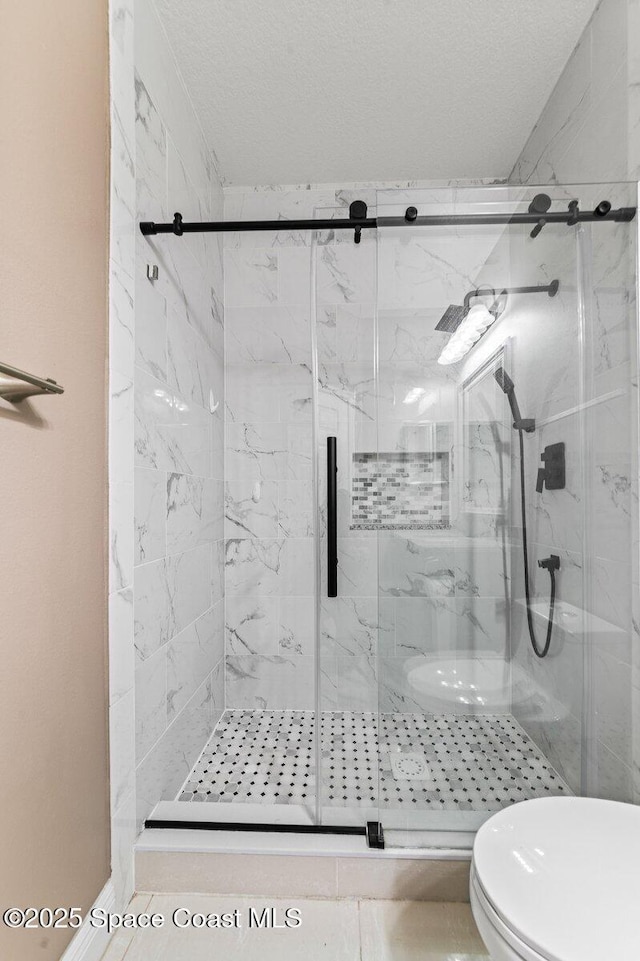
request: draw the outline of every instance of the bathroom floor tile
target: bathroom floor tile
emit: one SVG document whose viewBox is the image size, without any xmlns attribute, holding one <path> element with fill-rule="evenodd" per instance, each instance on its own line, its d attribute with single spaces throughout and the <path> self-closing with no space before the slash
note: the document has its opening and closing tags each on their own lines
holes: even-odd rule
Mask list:
<svg viewBox="0 0 640 961">
<path fill-rule="evenodd" d="M 166 919 L 163 929 L 138 931 L 125 956 L 125 961 L 210 961 L 214 958 L 223 958 L 227 961 L 295 961 L 303 957 L 308 961 L 360 961 L 360 940 L 357 902 L 306 899 L 292 900 L 194 895 L 154 895 L 149 910 L 163 915 Z M 171 921 L 172 914 L 179 907 L 192 913 L 215 914 L 230 913 L 237 909 L 240 917 L 241 928 L 213 929 L 178 928 Z M 302 922 L 299 927 L 259 928 L 250 926 L 250 908 L 260 917 L 264 909 L 273 909 L 278 924 L 283 924 L 285 909 L 298 909 Z M 187 915 L 182 911 L 179 916 L 183 920 Z"/>
<path fill-rule="evenodd" d="M 105 953 L 102 957 L 100 961 L 122 961 L 135 936 L 135 931 L 131 929 L 117 929 L 112 937 Z M 131 913 L 139 915 L 148 911 L 152 896 L 149 894 L 136 894 L 125 909 L 125 913 Z"/>
<path fill-rule="evenodd" d="M 378 804 L 381 810 L 427 810 L 494 811 L 515 802 L 536 797 L 571 793 L 568 787 L 513 718 L 507 715 L 436 715 L 401 713 L 345 712 L 324 712 L 322 716 L 322 806 L 338 808 L 370 808 Z M 315 797 L 314 744 L 314 713 L 309 711 L 258 711 L 226 710 L 177 797 L 180 801 L 199 802 L 274 804 L 307 804 Z"/>
<path fill-rule="evenodd" d="M 360 919 L 361 961 L 464 961 L 489 961 L 489 956 L 477 930 L 469 905 L 460 903 L 395 901 L 363 901 L 359 903 Z"/>
</svg>

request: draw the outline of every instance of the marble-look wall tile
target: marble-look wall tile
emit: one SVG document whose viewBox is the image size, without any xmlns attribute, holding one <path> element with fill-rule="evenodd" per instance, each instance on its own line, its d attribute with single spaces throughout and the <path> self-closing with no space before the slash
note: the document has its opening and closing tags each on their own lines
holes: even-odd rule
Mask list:
<svg viewBox="0 0 640 961">
<path fill-rule="evenodd" d="M 132 483 L 121 482 L 111 479 L 109 493 L 109 592 L 118 591 L 133 584 L 134 550 L 133 523 L 134 488 Z"/>
<path fill-rule="evenodd" d="M 109 701 L 111 705 L 133 690 L 135 665 L 134 640 L 133 590 L 129 588 L 109 594 Z"/>
<path fill-rule="evenodd" d="M 109 463 L 110 479 L 115 482 L 133 484 L 133 408 L 134 398 L 133 381 L 131 377 L 126 377 L 116 370 L 112 370 L 110 376 L 110 410 L 109 433 Z"/>
<path fill-rule="evenodd" d="M 249 595 L 258 594 L 291 596 L 312 594 L 313 590 L 313 542 L 311 538 L 264 539 L 235 538 L 227 541 L 226 554 L 226 590 L 228 595 Z"/>
<path fill-rule="evenodd" d="M 210 466 L 211 414 L 177 395 L 165 384 L 138 369 L 135 384 L 135 453 L 138 466 L 207 476 Z"/>
<path fill-rule="evenodd" d="M 354 304 L 373 303 L 376 286 L 376 249 L 374 245 L 362 244 L 358 245 L 346 244 L 337 246 L 329 245 L 321 247 L 317 262 L 317 295 L 319 304 Z"/>
<path fill-rule="evenodd" d="M 224 253 L 225 287 L 225 308 L 248 306 L 268 306 L 276 303 L 278 299 L 278 257 L 271 250 L 258 248 L 243 250 L 226 249 Z"/>
<path fill-rule="evenodd" d="M 167 317 L 166 300 L 157 281 L 150 280 L 147 276 L 147 267 L 159 266 L 151 248 L 141 236 L 137 243 L 137 268 L 135 282 L 135 363 L 142 369 L 155 378 L 166 381 L 167 373 Z"/>
<path fill-rule="evenodd" d="M 279 653 L 278 635 L 279 623 L 278 619 L 279 597 L 255 595 L 249 597 L 243 596 L 229 596 L 226 601 L 226 652 L 231 655 L 273 655 Z"/>
<path fill-rule="evenodd" d="M 227 390 L 226 394 L 228 423 L 295 423 L 303 425 L 310 429 L 312 413 L 312 378 L 309 364 L 262 364 L 252 363 L 227 363 Z"/>
<path fill-rule="evenodd" d="M 311 481 L 293 481 L 285 480 L 278 482 L 278 511 L 277 532 L 279 536 L 299 538 L 313 537 L 315 526 L 315 507 L 313 495 L 313 486 Z"/>
<path fill-rule="evenodd" d="M 112 100 L 111 119 L 111 178 L 110 201 L 110 258 L 130 277 L 134 277 L 135 245 L 136 193 L 134 174 L 135 132 L 128 116 L 127 103 L 121 96 Z M 131 70 L 131 83 L 133 80 L 133 71 Z"/>
<path fill-rule="evenodd" d="M 110 707 L 110 793 L 111 809 L 114 813 L 129 795 L 134 792 L 135 784 L 136 725 L 134 705 L 134 693 L 132 689 Z"/>
<path fill-rule="evenodd" d="M 321 609 L 321 651 L 324 656 L 339 657 L 346 655 L 367 655 L 374 658 L 377 653 L 377 639 L 379 622 L 377 597 L 340 597 L 323 599 Z"/>
<path fill-rule="evenodd" d="M 282 654 L 313 655 L 315 648 L 315 597 L 311 595 L 293 597 L 279 596 L 277 634 L 279 650 Z"/>
<path fill-rule="evenodd" d="M 225 589 L 225 540 L 221 538 L 211 543 L 211 602 L 213 606 L 220 600 L 224 599 Z"/>
<path fill-rule="evenodd" d="M 166 648 L 161 648 L 139 664 L 135 673 L 135 711 L 136 733 L 136 759 L 138 764 L 163 734 L 167 724 L 166 702 L 167 698 L 167 663 Z"/>
<path fill-rule="evenodd" d="M 160 221 L 167 219 L 166 176 L 166 130 L 147 89 L 140 77 L 136 76 L 135 84 L 136 106 L 136 210 L 140 219 Z"/>
<path fill-rule="evenodd" d="M 169 621 L 172 635 L 180 631 L 208 609 L 211 602 L 211 573 L 210 569 L 211 555 L 210 545 L 204 545 L 166 559 L 167 575 L 171 592 L 170 596 Z"/>
<path fill-rule="evenodd" d="M 168 724 L 172 722 L 186 705 L 205 677 L 209 675 L 222 656 L 224 643 L 224 629 L 221 602 L 216 607 L 209 610 L 173 638 L 167 647 L 167 696 L 166 707 Z"/>
<path fill-rule="evenodd" d="M 594 707 L 596 719 L 596 734 L 599 740 L 604 746 L 627 764 L 631 763 L 631 753 L 633 733 L 632 728 L 632 709 L 631 686 L 629 682 L 629 666 L 597 650 L 594 657 Z"/>
<path fill-rule="evenodd" d="M 136 564 L 143 564 L 163 557 L 166 552 L 166 499 L 167 477 L 166 472 L 144 468 L 136 468 L 135 472 L 134 543 L 134 558 Z"/>
<path fill-rule="evenodd" d="M 138 662 L 146 660 L 169 640 L 171 635 L 170 612 L 171 596 L 166 561 L 164 557 L 156 561 L 137 567 L 135 571 L 134 586 L 135 634 L 135 648 Z"/>
<path fill-rule="evenodd" d="M 222 482 L 192 475 L 169 473 L 166 477 L 166 548 L 168 554 L 176 554 L 204 544 L 208 544 L 222 535 L 222 499 L 221 492 Z"/>
<path fill-rule="evenodd" d="M 310 362 L 311 338 L 309 315 L 308 281 L 306 285 L 307 296 L 300 306 L 229 307 L 225 316 L 227 331 L 226 348 L 226 361 L 230 364 L 244 363 L 261 364 L 301 364 Z"/>
<path fill-rule="evenodd" d="M 244 656 L 226 655 L 226 676 L 227 708 L 282 710 L 312 710 L 314 705 L 313 657 L 296 655 L 276 656 Z"/>
<path fill-rule="evenodd" d="M 225 533 L 227 537 L 237 536 L 262 538 L 277 537 L 279 532 L 278 521 L 278 485 L 276 481 L 250 481 L 239 479 L 225 483 Z"/>
<path fill-rule="evenodd" d="M 307 480 L 311 478 L 312 463 L 310 430 L 306 425 L 271 423 L 258 424 L 227 424 L 226 470 L 228 479 L 250 478 L 256 481 L 281 480 Z"/>
<path fill-rule="evenodd" d="M 211 180 L 217 178 L 210 149 L 206 146 L 200 123 L 188 96 L 184 82 L 177 69 L 175 57 L 151 0 L 135 0 L 135 63 L 136 71 L 150 93 L 156 107 L 172 137 L 173 141 L 180 146 L 180 152 L 191 181 L 200 192 L 205 193 Z"/>
<path fill-rule="evenodd" d="M 133 846 L 135 827 L 131 814 L 135 804 L 135 741 L 133 599 L 132 593 L 134 552 L 133 529 L 133 417 L 135 256 L 135 109 L 133 55 L 133 10 L 131 0 L 114 0 L 109 6 L 111 119 L 110 188 L 109 338 L 109 367 L 110 387 L 109 410 L 109 713 L 112 876 L 116 894 L 116 910 L 124 910 L 133 892 Z"/>
<path fill-rule="evenodd" d="M 109 365 L 111 371 L 116 371 L 129 382 L 133 381 L 134 348 L 134 281 L 116 262 L 110 261 L 109 317 Z"/>
<path fill-rule="evenodd" d="M 215 358 L 212 352 L 202 340 L 198 332 L 191 326 L 182 310 L 171 308 L 168 315 L 167 355 L 168 369 L 168 382 L 178 394 L 187 400 L 202 407 L 208 407 L 210 392 L 220 397 L 221 374 L 217 371 Z"/>
<path fill-rule="evenodd" d="M 207 676 L 188 703 L 140 763 L 137 769 L 137 826 L 140 831 L 145 820 L 159 800 L 175 800 L 177 793 L 211 733 L 212 705 L 211 676 Z"/>
</svg>

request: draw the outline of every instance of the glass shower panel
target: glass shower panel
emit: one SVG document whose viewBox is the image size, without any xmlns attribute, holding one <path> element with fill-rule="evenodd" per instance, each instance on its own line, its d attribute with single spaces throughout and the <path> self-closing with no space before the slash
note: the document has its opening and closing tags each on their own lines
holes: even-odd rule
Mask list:
<svg viewBox="0 0 640 961">
<path fill-rule="evenodd" d="M 313 296 L 316 342 L 316 449 L 318 486 L 319 586 L 317 601 L 319 649 L 318 694 L 322 719 L 319 782 L 320 819 L 323 824 L 362 826 L 366 821 L 378 819 L 377 725 L 378 699 L 377 661 L 380 632 L 378 609 L 377 511 L 372 484 L 377 458 L 377 416 L 375 311 L 376 303 L 376 232 L 366 230 L 356 246 L 352 232 L 317 232 L 312 250 Z M 330 493 L 327 488 L 327 441 L 335 437 L 337 494 L 334 516 L 329 509 Z M 329 581 L 329 525 L 333 523 L 337 544 L 337 582 L 333 592 Z M 345 217 L 345 208 L 316 208 L 316 218 Z"/>
<path fill-rule="evenodd" d="M 629 296 L 633 274 L 618 265 L 615 252 L 629 251 L 630 224 L 548 224 L 532 238 L 532 224 L 461 224 L 418 227 L 384 226 L 384 218 L 402 216 L 410 204 L 422 215 L 480 215 L 527 210 L 540 188 L 494 187 L 379 192 L 378 201 L 379 460 L 395 475 L 395 521 L 379 534 L 380 616 L 386 628 L 380 659 L 380 818 L 392 843 L 470 844 L 469 836 L 494 810 L 530 797 L 588 792 L 590 748 L 599 722 L 593 675 L 597 668 L 590 618 L 604 597 L 593 578 L 593 488 L 600 479 L 588 435 L 594 394 L 595 350 L 608 351 L 611 338 L 601 327 L 620 325 L 620 337 L 629 343 L 631 317 L 620 302 Z M 607 264 L 625 276 L 622 290 L 605 294 L 615 317 L 597 324 L 599 295 L 588 272 L 595 264 L 592 237 Z M 593 209 L 613 188 L 545 187 L 556 210 L 577 198 L 582 209 Z M 552 575 L 558 588 L 548 656 L 535 655 L 531 635 L 542 652 L 549 622 Z M 629 372 L 618 369 L 612 376 L 629 401 Z M 545 466 L 560 470 L 537 490 L 539 469 Z M 524 541 L 528 557 L 529 603 L 525 586 Z M 521 496 L 524 476 L 524 526 Z"/>
</svg>

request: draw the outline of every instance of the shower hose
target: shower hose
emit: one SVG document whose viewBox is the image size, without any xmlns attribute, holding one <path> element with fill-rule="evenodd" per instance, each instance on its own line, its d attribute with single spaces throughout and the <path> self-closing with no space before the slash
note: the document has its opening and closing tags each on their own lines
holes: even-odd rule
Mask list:
<svg viewBox="0 0 640 961">
<path fill-rule="evenodd" d="M 536 638 L 531 609 L 529 574 L 528 550 L 525 496 L 525 474 L 523 430 L 519 429 L 521 496 L 522 528 L 522 534 L 526 609 L 529 634 L 533 651 L 538 658 L 543 658 L 547 655 L 550 646 L 553 628 L 556 589 L 555 572 L 552 566 L 548 568 L 551 580 L 551 587 L 548 623 L 544 646 L 540 648 Z"/>
</svg>

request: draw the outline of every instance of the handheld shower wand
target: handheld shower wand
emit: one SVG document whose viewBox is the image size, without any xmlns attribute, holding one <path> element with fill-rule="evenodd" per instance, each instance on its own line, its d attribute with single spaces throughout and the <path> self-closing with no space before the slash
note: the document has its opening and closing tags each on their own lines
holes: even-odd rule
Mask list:
<svg viewBox="0 0 640 961">
<path fill-rule="evenodd" d="M 512 415 L 514 429 L 518 430 L 520 454 L 521 504 L 523 559 L 527 622 L 531 644 L 536 657 L 543 658 L 547 655 L 550 646 L 553 628 L 556 586 L 555 573 L 560 568 L 560 559 L 556 554 L 539 561 L 537 566 L 548 570 L 551 581 L 550 602 L 547 631 L 544 646 L 540 648 L 536 638 L 532 615 L 530 592 L 525 493 L 524 452 L 523 433 L 535 432 L 535 419 L 522 418 L 516 398 L 514 383 L 501 365 L 494 372 L 495 380 L 507 397 Z"/>
<path fill-rule="evenodd" d="M 535 431 L 535 420 L 522 418 L 515 394 L 515 387 L 513 382 L 502 366 L 498 367 L 494 373 L 494 376 L 498 384 L 506 395 L 511 409 L 514 428 L 529 433 Z"/>
</svg>

